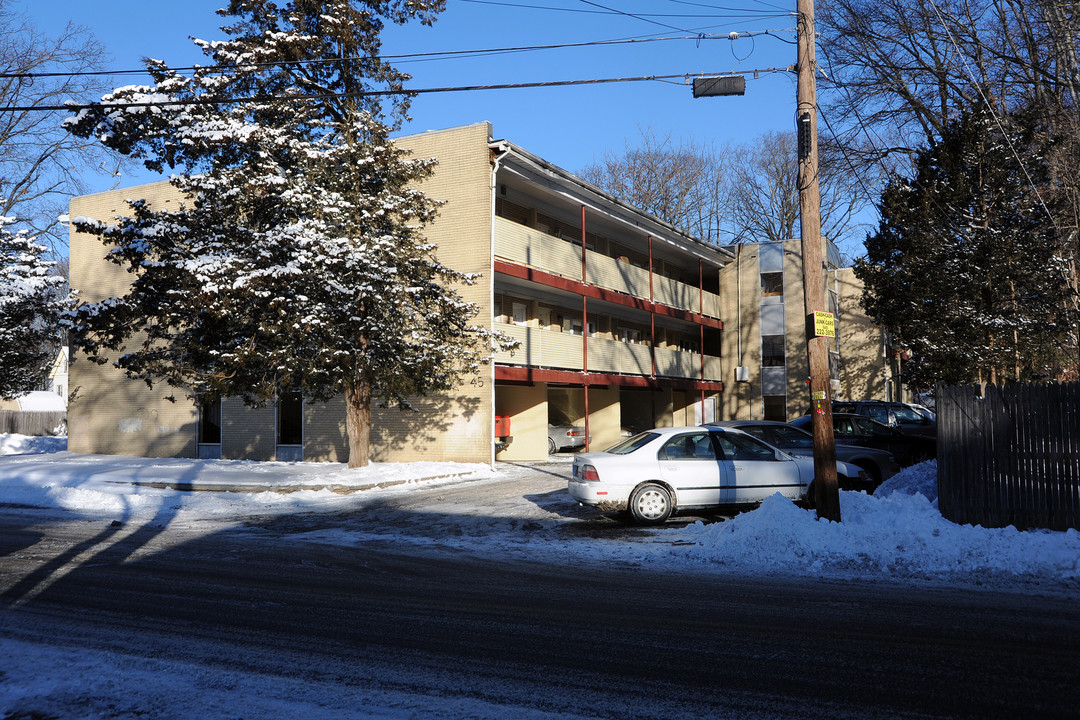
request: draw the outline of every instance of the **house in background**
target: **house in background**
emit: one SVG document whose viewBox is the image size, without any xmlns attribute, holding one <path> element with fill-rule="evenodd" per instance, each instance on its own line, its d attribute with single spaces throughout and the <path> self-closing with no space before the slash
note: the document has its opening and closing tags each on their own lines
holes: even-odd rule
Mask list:
<svg viewBox="0 0 1080 720">
<path fill-rule="evenodd" d="M 706 243 L 624 203 L 510 142 L 494 140 L 488 122 L 401 138 L 395 141 L 420 157 L 438 158 L 436 173 L 421 186 L 432 197 L 447 202 L 426 232 L 444 265 L 481 276 L 476 284 L 459 290 L 480 308 L 476 323 L 518 338 L 519 348 L 498 354 L 478 375 L 465 377 L 458 391 L 416 400 L 417 413 L 373 409 L 372 458 L 378 461 L 446 460 L 489 463 L 496 458 L 495 424 L 514 439 L 496 453 L 499 460 L 534 460 L 547 456 L 549 415 L 559 415 L 585 428 L 591 449 L 601 449 L 619 440 L 621 430 L 705 422 L 724 417 L 724 367 L 723 278 L 736 254 Z M 344 402 L 314 403 L 294 393 L 284 393 L 270 406 L 254 410 L 233 399 L 201 404 L 180 397 L 174 404 L 162 399 L 169 392 L 127 379 L 118 369 L 76 360 L 71 367 L 71 384 L 81 390 L 69 409 L 69 449 L 79 452 L 238 459 L 345 461 Z M 105 261 L 105 249 L 96 238 L 71 232 L 71 285 L 89 302 L 124 293 L 130 279 L 125 270 Z M 176 206 L 181 200 L 172 186 L 165 182 L 71 199 L 70 214 L 108 221 L 128 211 L 125 199 L 141 198 L 158 207 Z"/>
<path fill-rule="evenodd" d="M 721 295 L 724 300 L 725 327 L 723 353 L 730 383 L 724 397 L 723 416 L 733 419 L 762 419 L 786 421 L 805 414 L 810 406 L 803 275 L 801 240 L 757 243 L 728 246 L 736 259 L 721 270 Z M 843 267 L 839 250 L 829 241 L 826 254 L 826 286 L 829 308 L 835 317 L 836 337 L 829 342 L 830 392 L 834 400 L 902 400 L 910 397 L 899 380 L 898 356 L 889 346 L 887 334 L 867 317 L 860 304 L 862 285 L 850 267 Z"/>
<path fill-rule="evenodd" d="M 68 378 L 69 356 L 69 349 L 65 344 L 58 352 L 50 368 L 46 379 L 40 389 L 56 394 L 61 397 L 66 407 L 69 388 Z"/>
</svg>

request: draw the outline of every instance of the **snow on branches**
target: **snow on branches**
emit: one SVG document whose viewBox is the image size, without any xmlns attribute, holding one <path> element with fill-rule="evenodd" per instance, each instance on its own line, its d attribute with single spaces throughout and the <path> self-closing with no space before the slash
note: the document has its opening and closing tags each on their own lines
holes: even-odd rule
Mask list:
<svg viewBox="0 0 1080 720">
<path fill-rule="evenodd" d="M 59 316 L 67 308 L 68 300 L 64 289 L 65 279 L 54 272 L 55 263 L 45 259 L 46 247 L 37 243 L 25 229 L 12 233 L 8 228 L 15 222 L 13 218 L 0 217 L 0 398 L 10 398 L 38 388 L 59 348 Z"/>
<path fill-rule="evenodd" d="M 377 86 L 398 90 L 404 77 L 378 59 L 380 15 L 399 23 L 412 17 L 428 22 L 443 2 L 334 0 L 275 3 L 236 0 L 221 14 L 238 18 L 223 42 L 196 42 L 213 62 L 185 78 L 156 60 L 148 64 L 156 85 L 120 88 L 68 121 L 70 131 L 144 160 L 149 168 L 179 170 L 171 181 L 185 201 L 176 209 L 156 208 L 138 200 L 112 225 L 75 219 L 78 229 L 98 235 L 111 249 L 109 259 L 134 271 L 131 289 L 125 296 L 79 306 L 73 319 L 80 348 L 101 359 L 105 350 L 126 350 L 115 362 L 131 376 L 152 384 L 163 381 L 191 395 L 240 396 L 253 405 L 272 400 L 279 391 L 299 390 L 318 400 L 344 393 L 349 407 L 350 464 L 366 464 L 371 400 L 406 406 L 410 397 L 455 388 L 461 373 L 474 368 L 487 353 L 485 335 L 470 323 L 477 309 L 457 292 L 474 279 L 440 263 L 422 231 L 436 216 L 438 204 L 415 187 L 433 172 L 434 160 L 410 158 L 391 142 L 378 97 L 363 93 Z M 403 116 L 408 99 L 403 94 L 392 100 L 394 115 Z"/>
</svg>

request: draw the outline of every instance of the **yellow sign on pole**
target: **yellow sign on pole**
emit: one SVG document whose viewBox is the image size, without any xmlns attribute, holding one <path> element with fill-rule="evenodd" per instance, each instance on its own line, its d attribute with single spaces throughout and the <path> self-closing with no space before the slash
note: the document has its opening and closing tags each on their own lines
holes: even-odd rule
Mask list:
<svg viewBox="0 0 1080 720">
<path fill-rule="evenodd" d="M 829 312 L 816 311 L 813 313 L 814 319 L 814 335 L 817 337 L 835 338 L 835 319 L 833 314 Z"/>
</svg>

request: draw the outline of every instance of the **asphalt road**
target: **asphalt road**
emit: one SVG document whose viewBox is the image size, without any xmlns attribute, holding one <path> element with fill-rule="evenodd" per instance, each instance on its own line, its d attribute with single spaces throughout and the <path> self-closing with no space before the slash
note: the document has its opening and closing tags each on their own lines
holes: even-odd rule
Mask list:
<svg viewBox="0 0 1080 720">
<path fill-rule="evenodd" d="M 0 638 L 118 653 L 130 658 L 165 658 L 203 665 L 208 673 L 240 669 L 327 687 L 346 686 L 380 692 L 405 692 L 424 699 L 430 717 L 454 717 L 453 702 L 471 698 L 506 708 L 506 718 L 522 710 L 586 718 L 796 718 L 1003 717 L 1060 718 L 1080 716 L 1080 609 L 1074 599 L 943 588 L 675 574 L 660 568 L 581 566 L 502 556 L 482 536 L 510 530 L 611 536 L 640 531 L 578 509 L 560 493 L 558 470 L 539 468 L 519 471 L 507 480 L 419 490 L 373 505 L 367 512 L 266 518 L 211 533 L 160 524 L 138 528 L 37 516 L 32 509 L 10 508 L 0 516 Z M 433 540 L 452 533 L 478 536 L 476 553 L 431 542 L 399 542 L 401 527 Z M 354 546 L 317 542 L 317 533 L 356 533 Z"/>
</svg>

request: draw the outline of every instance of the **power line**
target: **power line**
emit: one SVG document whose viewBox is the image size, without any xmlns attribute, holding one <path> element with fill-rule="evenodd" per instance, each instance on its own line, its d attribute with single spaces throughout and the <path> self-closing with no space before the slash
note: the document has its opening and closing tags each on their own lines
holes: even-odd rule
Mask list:
<svg viewBox="0 0 1080 720">
<path fill-rule="evenodd" d="M 344 93 L 329 93 L 310 95 L 279 95 L 259 97 L 203 98 L 194 97 L 184 100 L 157 100 L 153 101 L 81 104 L 72 103 L 59 105 L 17 106 L 0 107 L 0 112 L 59 111 L 72 111 L 92 109 L 123 109 L 127 108 L 212 105 L 230 103 L 260 103 L 285 101 L 302 102 L 354 97 L 372 97 L 402 95 L 418 95 L 440 93 L 516 89 L 526 89 L 634 82 L 665 81 L 680 78 L 687 84 L 694 77 L 717 75 L 753 75 L 756 79 L 759 74 L 767 73 L 788 72 L 791 67 L 733 71 L 722 73 L 691 73 L 629 77 L 497 84 L 387 90 L 372 90 Z"/>
<path fill-rule="evenodd" d="M 613 14 L 621 15 L 661 26 L 670 29 L 678 30 L 684 32 L 688 31 L 686 29 L 666 24 L 653 19 L 645 14 L 636 14 L 603 6 L 590 0 L 578 0 L 582 3 L 609 11 Z"/>
<path fill-rule="evenodd" d="M 690 2 L 687 0 L 669 0 L 667 1 L 675 4 L 692 6 L 732 12 L 747 12 L 746 8 L 738 8 L 714 5 L 696 2 Z M 753 0 L 758 4 L 763 6 L 772 8 L 781 12 L 786 15 L 791 15 L 795 13 L 785 8 L 758 0 Z"/>
<path fill-rule="evenodd" d="M 587 3 L 601 9 L 592 10 L 580 8 L 561 7 L 515 2 L 510 2 L 506 0 L 458 0 L 468 3 L 509 8 L 595 15 L 629 15 L 639 18 L 666 18 L 670 19 L 689 18 L 709 18 L 714 19 L 734 16 L 739 17 L 758 12 L 742 8 L 728 7 L 686 2 L 680 3 L 688 5 L 723 11 L 734 15 L 720 15 L 700 13 L 694 14 L 660 13 L 630 13 L 592 3 Z M 769 15 L 769 17 L 777 17 L 793 14 L 789 10 L 760 1 L 757 4 L 777 10 L 776 14 Z M 678 0 L 668 0 L 674 3 Z"/>
<path fill-rule="evenodd" d="M 454 50 L 396 54 L 379 56 L 385 60 L 437 60 L 458 57 L 480 57 L 484 55 L 571 48 L 594 47 L 685 40 L 683 41 L 720 40 L 731 39 L 731 35 L 694 35 L 616 39 L 567 43 L 489 48 L 466 50 Z M 145 75 L 149 73 L 147 68 L 138 69 L 58 72 L 0 72 L 0 79 L 41 79 L 55 77 L 81 77 L 100 76 Z M 249 68 L 313 65 L 367 59 L 359 57 L 317 59 L 242 64 L 234 66 L 187 66 L 167 69 L 177 73 L 201 71 L 230 70 L 240 67 Z M 781 39 L 773 30 L 737 32 L 737 38 L 765 35 Z"/>
</svg>

